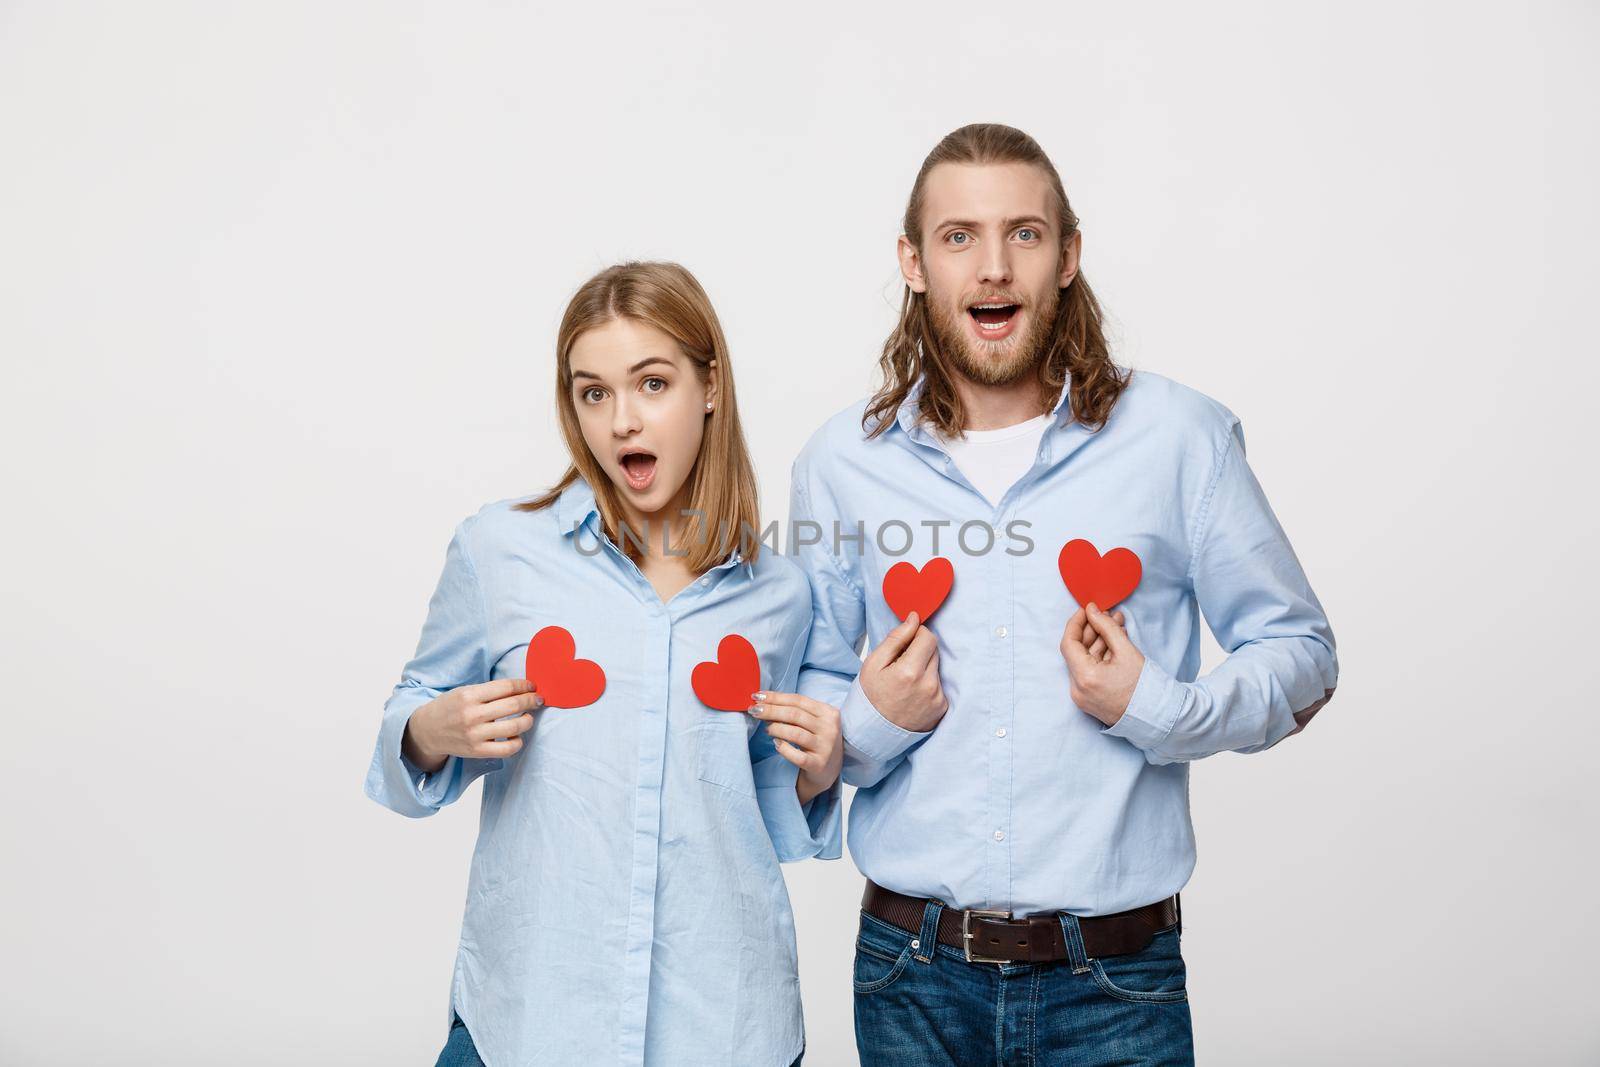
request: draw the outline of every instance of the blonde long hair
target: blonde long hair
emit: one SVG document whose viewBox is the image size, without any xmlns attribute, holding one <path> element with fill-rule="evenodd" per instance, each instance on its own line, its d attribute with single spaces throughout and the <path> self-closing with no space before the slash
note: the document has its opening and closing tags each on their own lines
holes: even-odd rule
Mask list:
<svg viewBox="0 0 1600 1067">
<path fill-rule="evenodd" d="M 1103 426 L 1128 383 L 1131 373 L 1113 364 L 1104 332 L 1102 311 L 1081 270 L 1060 295 L 1056 318 L 1037 372 L 1042 406 L 1048 411 L 1070 378 L 1070 411 L 1077 420 L 1095 430 Z M 871 438 L 885 431 L 918 377 L 926 378 L 918 414 L 946 436 L 957 436 L 965 429 L 965 411 L 952 382 L 952 371 L 938 347 L 926 295 L 905 287 L 899 321 L 886 341 L 878 364 L 884 384 L 868 403 L 861 423 Z M 902 232 L 920 251 L 923 243 L 922 218 L 924 191 L 929 172 L 940 163 L 988 164 L 1023 163 L 1040 168 L 1052 189 L 1061 241 L 1068 240 L 1080 226 L 1055 166 L 1033 138 L 1018 129 L 998 124 L 971 124 L 947 134 L 926 157 L 916 177 L 903 218 Z"/>
<path fill-rule="evenodd" d="M 618 318 L 653 326 L 675 339 L 703 386 L 716 374 L 717 397 L 714 409 L 707 417 L 700 450 L 690 473 L 690 507 L 703 515 L 681 525 L 672 550 L 684 554 L 689 568 L 696 574 L 722 562 L 737 545 L 748 562 L 760 555 L 758 485 L 739 419 L 731 362 L 725 337 L 709 298 L 692 273 L 673 262 L 632 261 L 610 266 L 583 283 L 569 302 L 558 331 L 556 359 L 556 401 L 563 437 L 573 462 L 555 486 L 540 497 L 514 506 L 517 511 L 537 511 L 549 506 L 581 476 L 593 488 L 606 535 L 634 561 L 641 559 L 644 533 L 628 527 L 629 537 L 622 536 L 626 521 L 617 489 L 587 446 L 576 414 L 570 360 L 575 341 L 585 332 Z"/>
</svg>

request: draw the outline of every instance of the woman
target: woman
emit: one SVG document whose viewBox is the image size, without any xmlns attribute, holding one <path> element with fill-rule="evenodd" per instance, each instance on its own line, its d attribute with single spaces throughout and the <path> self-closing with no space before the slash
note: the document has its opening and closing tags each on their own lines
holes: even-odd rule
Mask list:
<svg viewBox="0 0 1600 1067">
<path fill-rule="evenodd" d="M 836 709 L 792 695 L 812 618 L 808 580 L 789 559 L 761 550 L 754 474 L 740 427 L 726 342 L 708 298 L 689 272 L 673 263 L 626 263 L 603 271 L 583 285 L 568 305 L 558 336 L 556 376 L 560 421 L 573 464 L 553 490 L 535 500 L 490 503 L 456 528 L 414 657 L 388 702 L 365 790 L 373 799 L 409 817 L 429 816 L 484 778 L 480 825 L 450 1000 L 452 1029 L 439 1065 L 796 1064 L 804 1042 L 793 921 L 778 862 L 841 855 L 837 777 L 843 755 Z"/>
</svg>

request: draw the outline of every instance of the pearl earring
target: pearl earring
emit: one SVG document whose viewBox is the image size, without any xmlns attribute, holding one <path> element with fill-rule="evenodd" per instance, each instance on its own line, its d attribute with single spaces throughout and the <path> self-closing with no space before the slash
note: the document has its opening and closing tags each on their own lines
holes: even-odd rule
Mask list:
<svg viewBox="0 0 1600 1067">
<path fill-rule="evenodd" d="M 714 408 L 712 402 L 707 402 L 706 407 L 706 411 L 710 411 Z"/>
</svg>

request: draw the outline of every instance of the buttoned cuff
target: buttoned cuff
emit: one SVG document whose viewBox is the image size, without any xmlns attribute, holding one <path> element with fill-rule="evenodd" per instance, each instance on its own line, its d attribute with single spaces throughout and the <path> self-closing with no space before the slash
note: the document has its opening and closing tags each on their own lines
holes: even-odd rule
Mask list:
<svg viewBox="0 0 1600 1067">
<path fill-rule="evenodd" d="M 393 702 L 387 707 L 365 786 L 366 795 L 396 811 L 413 818 L 429 815 L 458 798 L 475 777 L 500 769 L 505 761 L 499 757 L 468 761 L 451 755 L 437 772 L 426 773 L 404 755 L 403 738 L 410 715 L 427 700 L 408 701 Z"/>
<path fill-rule="evenodd" d="M 842 854 L 841 784 L 837 779 L 831 787 L 801 805 L 797 791 L 799 767 L 781 756 L 763 760 L 754 767 L 758 806 L 780 862 L 793 862 L 809 858 L 838 859 Z"/>
<path fill-rule="evenodd" d="M 436 808 L 443 805 L 451 783 L 460 770 L 462 761 L 459 757 L 450 756 L 439 770 L 432 772 L 423 771 L 407 758 L 402 750 L 400 760 L 416 798 L 424 805 Z"/>
<path fill-rule="evenodd" d="M 853 682 L 840 708 L 841 728 L 846 743 L 863 757 L 874 763 L 888 763 L 896 759 L 916 744 L 931 735 L 932 731 L 921 732 L 909 731 L 891 722 L 879 713 L 864 693 L 858 676 Z"/>
<path fill-rule="evenodd" d="M 1149 751 L 1157 749 L 1170 735 L 1184 706 L 1187 695 L 1186 686 L 1177 680 L 1151 657 L 1146 654 L 1137 684 L 1126 709 L 1116 723 L 1101 730 L 1102 734 L 1123 738 L 1142 750 Z"/>
</svg>

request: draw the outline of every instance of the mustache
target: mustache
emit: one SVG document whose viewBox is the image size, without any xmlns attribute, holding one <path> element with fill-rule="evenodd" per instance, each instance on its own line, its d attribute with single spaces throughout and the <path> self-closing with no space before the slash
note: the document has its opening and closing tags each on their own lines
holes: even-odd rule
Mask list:
<svg viewBox="0 0 1600 1067">
<path fill-rule="evenodd" d="M 963 298 L 960 307 L 967 308 L 983 304 L 1007 304 L 1023 306 L 1026 302 L 1021 295 L 1002 291 Z"/>
</svg>

